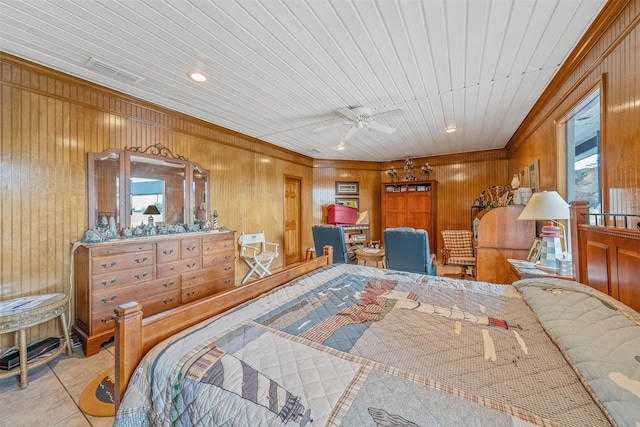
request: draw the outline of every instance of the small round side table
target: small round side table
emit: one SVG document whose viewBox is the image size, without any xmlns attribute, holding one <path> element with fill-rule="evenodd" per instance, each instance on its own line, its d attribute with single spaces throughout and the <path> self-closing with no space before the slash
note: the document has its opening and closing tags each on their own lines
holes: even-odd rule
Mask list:
<svg viewBox="0 0 640 427">
<path fill-rule="evenodd" d="M 378 267 L 378 263 L 382 263 L 382 267 L 384 268 L 384 258 L 385 254 L 384 249 L 375 250 L 365 249 L 356 249 L 355 252 L 357 260 L 359 265 L 367 265 L 367 262 L 374 262 L 376 267 Z"/>
<path fill-rule="evenodd" d="M 0 379 L 20 374 L 20 387 L 25 388 L 28 384 L 28 369 L 36 367 L 48 362 L 56 357 L 66 350 L 67 354 L 72 354 L 66 322 L 65 312 L 69 299 L 65 293 L 50 293 L 33 295 L 0 302 L 0 334 L 18 332 L 17 343 L 20 351 L 19 358 L 20 363 L 19 370 L 0 371 Z M 45 357 L 35 359 L 30 362 L 27 361 L 26 329 L 56 318 L 60 319 L 64 335 L 64 341 L 60 343 L 60 346 Z"/>
</svg>

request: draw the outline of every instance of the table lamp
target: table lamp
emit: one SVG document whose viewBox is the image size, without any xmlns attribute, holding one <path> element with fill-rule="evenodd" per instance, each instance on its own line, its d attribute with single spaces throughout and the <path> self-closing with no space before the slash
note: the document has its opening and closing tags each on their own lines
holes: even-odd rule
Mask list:
<svg viewBox="0 0 640 427">
<path fill-rule="evenodd" d="M 540 260 L 540 266 L 544 268 L 556 269 L 556 260 L 562 260 L 563 256 L 563 250 L 561 241 L 566 235 L 564 225 L 556 220 L 561 219 L 569 219 L 569 204 L 555 191 L 544 191 L 533 194 L 518 218 L 520 220 L 548 220 L 549 222 L 542 230 L 542 246 Z M 562 233 L 558 233 L 561 228 Z M 553 226 L 557 223 L 558 227 Z"/>
<path fill-rule="evenodd" d="M 159 215 L 161 214 L 156 205 L 149 205 L 145 210 L 142 215 L 149 215 L 148 221 L 148 225 L 150 228 L 154 226 L 154 222 L 153 215 Z"/>
</svg>

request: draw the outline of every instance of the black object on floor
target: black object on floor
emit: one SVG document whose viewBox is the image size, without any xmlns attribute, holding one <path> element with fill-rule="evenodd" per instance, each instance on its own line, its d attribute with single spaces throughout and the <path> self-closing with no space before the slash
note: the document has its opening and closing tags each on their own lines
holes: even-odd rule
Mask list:
<svg viewBox="0 0 640 427">
<path fill-rule="evenodd" d="M 36 357 L 56 349 L 60 346 L 60 338 L 51 337 L 27 346 L 27 360 L 29 361 Z M 6 355 L 0 359 L 0 370 L 10 370 L 20 365 L 19 354 L 19 350 Z"/>
</svg>

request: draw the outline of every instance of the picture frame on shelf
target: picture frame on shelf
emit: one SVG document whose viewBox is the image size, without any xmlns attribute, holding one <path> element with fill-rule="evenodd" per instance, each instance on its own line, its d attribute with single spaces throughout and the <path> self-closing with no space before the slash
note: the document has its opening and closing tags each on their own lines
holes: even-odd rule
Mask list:
<svg viewBox="0 0 640 427">
<path fill-rule="evenodd" d="M 359 182 L 335 181 L 335 195 L 346 195 L 350 196 L 359 195 Z"/>
<path fill-rule="evenodd" d="M 520 183 L 519 187 L 522 188 L 529 187 L 528 182 L 529 182 L 528 177 L 528 169 L 527 167 L 520 169 L 519 176 Z"/>
<path fill-rule="evenodd" d="M 542 239 L 537 237 L 533 239 L 533 240 L 527 256 L 527 261 L 529 262 L 536 263 L 539 259 L 541 253 L 542 245 Z"/>
<path fill-rule="evenodd" d="M 539 160 L 536 160 L 528 165 L 528 186 L 534 193 L 540 191 L 539 176 Z"/>
<path fill-rule="evenodd" d="M 335 200 L 335 204 L 350 207 L 355 208 L 359 211 L 359 199 L 355 198 L 336 198 Z"/>
</svg>

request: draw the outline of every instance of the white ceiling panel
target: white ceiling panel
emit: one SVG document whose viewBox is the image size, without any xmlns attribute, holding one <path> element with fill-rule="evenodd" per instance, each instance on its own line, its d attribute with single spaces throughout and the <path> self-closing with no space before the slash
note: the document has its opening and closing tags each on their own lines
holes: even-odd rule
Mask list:
<svg viewBox="0 0 640 427">
<path fill-rule="evenodd" d="M 313 158 L 380 161 L 503 148 L 607 0 L 269 0 L 155 0 L 151 1 L 99 0 L 35 2 L 0 0 L 0 50 L 245 134 Z M 390 134 L 363 127 L 345 141 L 350 124 L 317 131 L 313 129 L 343 118 L 337 109 L 368 107 L 373 115 L 402 108 L 404 115 L 379 119 L 379 123 L 398 129 Z M 85 66 L 92 57 L 145 79 L 136 85 L 101 73 Z M 203 83 L 192 82 L 187 75 L 197 69 L 209 78 Z M 446 135 L 444 128 L 455 126 L 458 132 Z"/>
</svg>

